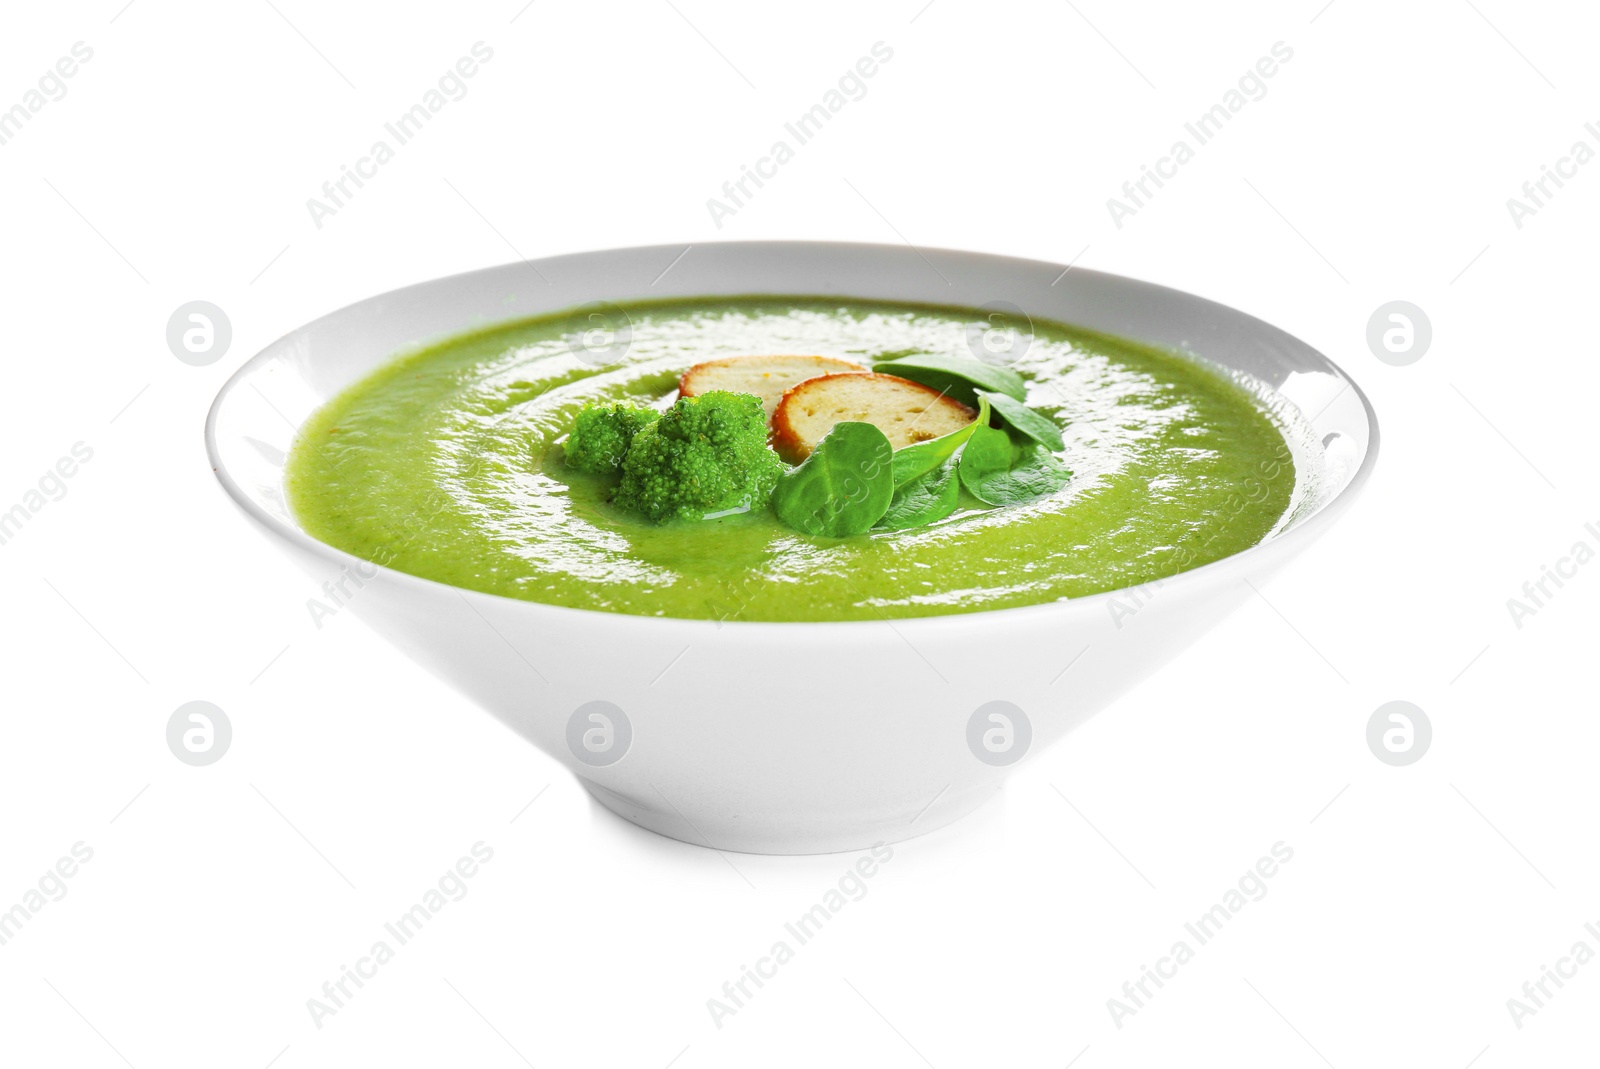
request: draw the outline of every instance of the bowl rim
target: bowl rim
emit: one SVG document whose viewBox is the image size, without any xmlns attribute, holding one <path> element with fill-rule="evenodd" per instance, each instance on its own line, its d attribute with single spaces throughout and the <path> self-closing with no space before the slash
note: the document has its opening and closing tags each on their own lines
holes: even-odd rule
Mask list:
<svg viewBox="0 0 1600 1069">
<path fill-rule="evenodd" d="M 621 621 L 736 628 L 743 631 L 804 628 L 811 634 L 824 627 L 860 630 L 888 623 L 893 630 L 930 631 L 965 626 L 988 619 L 1010 623 L 1095 610 L 1111 599 L 1149 583 L 1027 605 L 953 613 L 860 620 L 758 621 L 645 615 L 546 603 L 478 590 L 407 573 L 334 547 L 261 508 L 241 487 L 223 461 L 217 443 L 217 422 L 231 395 L 283 345 L 297 334 L 373 301 L 390 299 L 447 281 L 499 272 L 511 267 L 554 265 L 563 260 L 616 253 L 680 250 L 684 242 L 642 246 L 617 246 L 507 262 L 421 281 L 353 301 L 301 325 L 273 340 L 242 364 L 224 381 L 209 407 L 203 428 L 207 459 L 224 492 L 247 515 L 269 533 L 336 566 L 362 565 L 378 569 L 377 575 L 404 585 L 418 584 L 519 606 L 516 612 L 566 614 L 575 613 Z M 1260 318 L 1197 294 L 1137 278 L 1026 257 L 929 246 L 909 246 L 917 253 L 1030 266 L 1052 271 L 1063 268 L 1113 282 L 1133 283 L 1159 293 L 1194 300 L 1290 337 L 1321 359 L 1361 404 L 1368 428 L 1368 444 L 1361 462 L 1344 486 L 1298 525 L 1256 545 L 1155 581 L 1164 587 L 1199 588 L 1211 582 L 1223 582 L 1264 559 L 1295 553 L 1319 537 L 1351 504 L 1370 477 L 1380 450 L 1381 436 L 1375 407 L 1351 375 L 1320 350 Z M 889 251 L 900 255 L 910 244 L 764 239 L 686 243 L 699 247 L 739 247 L 776 253 L 789 250 L 852 252 Z"/>
</svg>

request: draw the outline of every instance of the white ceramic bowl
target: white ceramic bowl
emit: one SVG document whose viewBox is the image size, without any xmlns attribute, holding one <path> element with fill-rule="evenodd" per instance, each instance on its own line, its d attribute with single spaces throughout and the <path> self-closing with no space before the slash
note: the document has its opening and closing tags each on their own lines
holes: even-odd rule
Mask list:
<svg viewBox="0 0 1600 1069">
<path fill-rule="evenodd" d="M 645 828 L 692 843 L 764 854 L 850 850 L 931 831 L 972 811 L 995 791 L 1012 767 L 980 760 L 968 743 L 969 722 L 981 705 L 1002 700 L 1021 709 L 1032 732 L 1027 754 L 1039 753 L 1182 649 L 1247 598 L 1246 580 L 1262 578 L 1309 545 L 1348 504 L 1374 465 L 1379 440 L 1374 411 L 1354 382 L 1319 352 L 1264 322 L 1204 299 L 1150 284 L 1062 265 L 965 252 L 819 242 L 748 242 L 682 246 L 627 248 L 515 263 L 416 285 L 351 305 L 284 336 L 249 361 L 223 387 L 206 421 L 207 453 L 227 494 L 320 582 L 347 567 L 370 576 L 349 606 L 380 633 L 570 769 L 601 804 Z M 1143 593 L 1137 614 L 1111 611 L 1129 599 L 1107 594 L 1014 609 L 886 622 L 772 623 L 692 621 L 562 608 L 467 591 L 362 562 L 305 534 L 286 505 L 282 470 L 297 427 L 324 401 L 400 352 L 478 327 L 595 302 L 742 294 L 792 294 L 977 306 L 1004 300 L 1033 315 L 1192 354 L 1260 380 L 1300 411 L 1316 440 L 1298 463 L 1316 488 L 1272 537 L 1250 550 L 1176 576 Z M 604 724 L 577 710 L 599 700 L 621 709 L 632 738 L 614 713 L 607 765 L 568 739 L 594 727 L 590 746 L 605 746 Z"/>
</svg>

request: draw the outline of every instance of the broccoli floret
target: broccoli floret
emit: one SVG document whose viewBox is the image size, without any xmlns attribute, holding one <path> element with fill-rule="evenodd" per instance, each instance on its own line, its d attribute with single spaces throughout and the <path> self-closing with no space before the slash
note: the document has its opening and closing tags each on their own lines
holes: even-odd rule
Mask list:
<svg viewBox="0 0 1600 1069">
<path fill-rule="evenodd" d="M 611 475 L 620 471 L 630 445 L 637 433 L 660 418 L 659 411 L 621 403 L 609 404 L 590 404 L 579 412 L 564 446 L 566 461 L 577 470 L 596 474 Z"/>
<path fill-rule="evenodd" d="M 767 443 L 768 425 L 762 402 L 755 395 L 713 391 L 694 397 L 680 398 L 666 413 L 635 436 L 624 461 L 617 503 L 660 523 L 672 519 L 701 519 L 708 513 L 764 504 L 784 467 Z"/>
</svg>

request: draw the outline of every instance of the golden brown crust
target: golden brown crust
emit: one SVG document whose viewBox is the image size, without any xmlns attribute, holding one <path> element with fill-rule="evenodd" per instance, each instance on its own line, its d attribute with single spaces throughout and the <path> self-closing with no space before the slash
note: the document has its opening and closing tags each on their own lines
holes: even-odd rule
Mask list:
<svg viewBox="0 0 1600 1069">
<path fill-rule="evenodd" d="M 788 463 L 800 463 L 835 423 L 849 421 L 870 422 L 884 432 L 895 449 L 950 433 L 970 423 L 976 416 L 975 410 L 930 388 L 897 376 L 875 373 L 842 373 L 814 377 L 800 382 L 784 393 L 772 416 L 772 446 Z"/>
<path fill-rule="evenodd" d="M 868 371 L 864 366 L 841 358 L 817 355 L 726 356 L 697 364 L 683 373 L 678 384 L 680 396 L 691 397 L 717 390 L 754 394 L 761 398 L 769 418 L 784 392 L 805 379 L 826 374 Z"/>
</svg>

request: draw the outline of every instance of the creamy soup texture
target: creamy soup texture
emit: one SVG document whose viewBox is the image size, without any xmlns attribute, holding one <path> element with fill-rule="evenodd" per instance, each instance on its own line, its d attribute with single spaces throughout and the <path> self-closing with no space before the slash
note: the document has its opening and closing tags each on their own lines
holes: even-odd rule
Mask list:
<svg viewBox="0 0 1600 1069">
<path fill-rule="evenodd" d="M 574 355 L 576 340 L 596 324 L 575 312 L 504 325 L 407 354 L 340 394 L 310 419 L 297 439 L 285 476 L 291 507 L 308 533 L 338 548 L 411 574 L 466 588 L 554 605 L 643 615 L 757 621 L 867 620 L 972 612 L 1042 603 L 1147 583 L 1250 548 L 1279 527 L 1296 495 L 1294 413 L 1263 390 L 1186 357 L 1040 320 L 1011 366 L 1027 381 L 1027 403 L 1061 424 L 1072 480 L 1057 493 L 1027 504 L 992 510 L 967 497 L 953 515 L 930 526 L 833 540 L 800 535 L 763 508 L 719 519 L 653 525 L 608 503 L 612 482 L 570 471 L 559 444 L 581 406 L 601 399 L 660 404 L 685 368 L 720 355 L 832 354 L 865 363 L 910 353 L 970 354 L 987 324 L 980 310 L 804 298 L 771 297 L 670 301 L 626 306 L 631 337 L 613 365 L 596 366 Z"/>
</svg>

